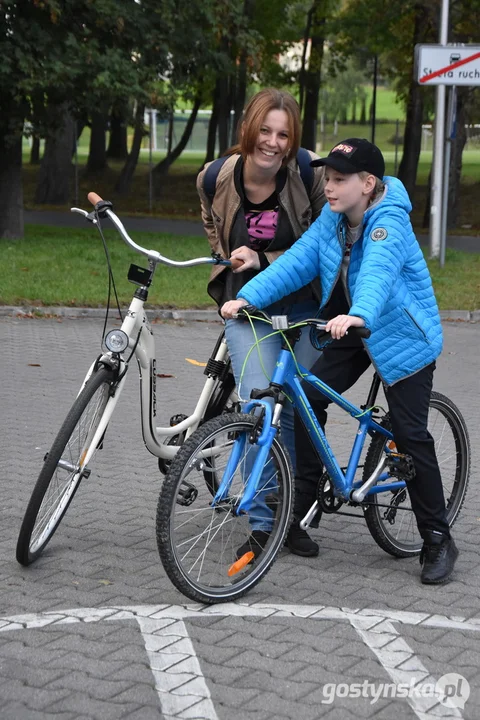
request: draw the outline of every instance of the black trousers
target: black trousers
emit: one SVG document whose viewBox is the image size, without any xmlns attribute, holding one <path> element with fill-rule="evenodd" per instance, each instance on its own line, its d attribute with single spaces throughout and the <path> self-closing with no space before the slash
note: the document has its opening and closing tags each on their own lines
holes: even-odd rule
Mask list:
<svg viewBox="0 0 480 720">
<path fill-rule="evenodd" d="M 420 535 L 429 530 L 439 531 L 448 536 L 449 534 L 442 483 L 433 440 L 427 428 L 428 414 L 435 362 L 390 387 L 385 388 L 394 437 L 399 452 L 411 455 L 415 466 L 416 476 L 407 486 Z M 370 365 L 370 360 L 360 340 L 351 340 L 346 337 L 325 349 L 313 367 L 311 372 L 341 394 L 351 387 Z M 297 457 L 295 511 L 295 518 L 302 518 L 315 500 L 318 480 L 323 471 L 323 466 L 300 419 L 295 417 L 295 436 Z M 321 426 L 325 427 L 329 400 L 313 387 L 305 383 L 304 389 Z"/>
</svg>

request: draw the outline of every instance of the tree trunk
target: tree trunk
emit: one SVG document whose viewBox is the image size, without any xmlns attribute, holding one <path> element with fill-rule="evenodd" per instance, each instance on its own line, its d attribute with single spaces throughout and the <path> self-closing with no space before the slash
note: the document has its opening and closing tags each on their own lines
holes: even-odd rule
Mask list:
<svg viewBox="0 0 480 720">
<path fill-rule="evenodd" d="M 8 125 L 8 118 L 5 123 L 0 119 L 0 156 L 2 160 L 0 164 L 0 239 L 19 239 L 24 237 L 23 205 L 22 164 L 22 135 L 20 130 L 12 139 L 10 133 L 11 129 Z"/>
<path fill-rule="evenodd" d="M 315 151 L 316 147 L 317 125 L 319 95 L 321 80 L 321 68 L 323 56 L 325 19 L 326 21 L 324 3 L 320 0 L 315 0 L 312 8 L 313 12 L 312 17 L 311 49 L 308 70 L 305 76 L 305 108 L 303 122 L 303 129 L 301 143 L 303 147 Z"/>
<path fill-rule="evenodd" d="M 192 133 L 196 118 L 201 105 L 201 97 L 199 94 L 195 99 L 191 114 L 187 122 L 181 138 L 179 142 L 173 150 L 153 168 L 154 175 L 163 175 L 167 174 L 170 167 L 181 154 L 185 148 Z"/>
<path fill-rule="evenodd" d="M 229 145 L 229 133 L 228 133 L 230 114 L 228 82 L 228 76 L 222 75 L 217 79 L 218 87 L 218 126 L 219 154 L 221 155 L 226 151 Z"/>
<path fill-rule="evenodd" d="M 362 97 L 361 102 L 361 106 L 360 121 L 359 121 L 361 125 L 365 125 L 366 123 L 366 102 L 367 102 L 365 97 Z"/>
<path fill-rule="evenodd" d="M 424 89 L 415 83 L 411 83 L 407 104 L 406 121 L 404 133 L 403 148 L 403 153 L 398 172 L 398 177 L 404 184 L 411 200 L 413 200 L 416 182 L 416 178 L 421 147 L 423 114 L 424 104 Z"/>
<path fill-rule="evenodd" d="M 102 112 L 93 112 L 92 115 L 90 142 L 88 159 L 86 169 L 87 173 L 94 173 L 101 172 L 107 168 L 106 137 L 107 115 Z"/>
<path fill-rule="evenodd" d="M 30 165 L 38 165 L 40 162 L 40 136 L 34 133 L 32 135 L 32 143 L 30 155 Z"/>
<path fill-rule="evenodd" d="M 35 202 L 39 204 L 62 205 L 70 202 L 70 183 L 72 172 L 72 150 L 74 146 L 75 132 L 74 120 L 66 105 L 51 106 L 50 115 L 56 119 L 56 127 L 46 136 L 44 155 L 40 167 L 35 197 Z"/>
<path fill-rule="evenodd" d="M 208 162 L 212 161 L 215 157 L 216 142 L 218 121 L 218 103 L 217 84 L 213 92 L 212 103 L 212 110 L 208 126 L 207 141 L 206 156 L 202 167 Z"/>
<path fill-rule="evenodd" d="M 137 164 L 143 138 L 145 134 L 144 120 L 145 104 L 138 104 L 135 116 L 134 133 L 131 150 L 126 160 L 116 184 L 115 191 L 119 194 L 127 194 L 130 188 Z"/>
<path fill-rule="evenodd" d="M 108 147 L 107 152 L 107 158 L 124 161 L 127 157 L 128 153 L 127 134 L 127 128 L 126 113 L 118 109 L 114 108 L 110 115 L 110 130 Z"/>
<path fill-rule="evenodd" d="M 303 40 L 301 63 L 299 74 L 299 100 L 300 112 L 303 113 L 305 91 L 306 73 L 306 57 L 311 28 L 313 7 L 307 12 L 307 20 Z"/>
</svg>

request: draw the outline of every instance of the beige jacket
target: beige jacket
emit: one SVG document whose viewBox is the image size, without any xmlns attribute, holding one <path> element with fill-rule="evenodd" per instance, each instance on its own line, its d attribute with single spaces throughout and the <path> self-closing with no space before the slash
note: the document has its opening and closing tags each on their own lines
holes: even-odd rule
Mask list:
<svg viewBox="0 0 480 720">
<path fill-rule="evenodd" d="M 230 257 L 230 247 L 229 240 L 231 228 L 242 201 L 235 187 L 234 169 L 241 156 L 236 154 L 228 158 L 221 167 L 217 177 L 215 194 L 212 204 L 204 191 L 203 180 L 208 164 L 204 168 L 197 177 L 197 190 L 200 196 L 202 220 L 212 251 L 226 258 Z M 284 187 L 279 196 L 279 202 L 287 215 L 297 240 L 318 216 L 325 202 L 323 189 L 324 181 L 324 168 L 320 167 L 313 168 L 313 180 L 310 198 L 309 198 L 299 170 L 295 157 L 287 166 L 287 179 Z M 218 298 L 219 275 L 226 270 L 225 266 L 213 266 L 208 285 L 208 292 L 213 298 Z M 270 264 L 285 251 L 278 250 L 264 253 Z M 319 157 L 315 154 L 309 151 L 313 160 Z"/>
</svg>

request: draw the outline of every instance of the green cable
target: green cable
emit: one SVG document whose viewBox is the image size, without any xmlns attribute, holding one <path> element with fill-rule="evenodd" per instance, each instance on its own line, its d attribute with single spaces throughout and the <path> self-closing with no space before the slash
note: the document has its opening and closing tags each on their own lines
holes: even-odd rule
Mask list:
<svg viewBox="0 0 480 720">
<path fill-rule="evenodd" d="M 257 349 L 261 368 L 268 382 L 272 381 L 264 367 L 260 349 L 260 343 L 265 340 L 278 334 L 281 334 L 293 357 L 297 372 L 300 377 L 304 377 L 300 370 L 297 359 L 289 342 L 282 330 L 277 330 L 259 339 L 256 332 L 253 321 L 256 320 L 271 324 L 271 321 L 267 320 L 266 318 L 253 316 L 246 314 L 250 324 L 255 341 L 251 348 L 249 349 L 242 366 L 240 377 L 239 388 L 241 385 L 247 362 L 253 349 Z M 293 329 L 299 327 L 304 327 L 308 325 L 304 321 L 291 326 Z M 285 393 L 288 400 L 292 402 L 291 398 Z"/>
</svg>

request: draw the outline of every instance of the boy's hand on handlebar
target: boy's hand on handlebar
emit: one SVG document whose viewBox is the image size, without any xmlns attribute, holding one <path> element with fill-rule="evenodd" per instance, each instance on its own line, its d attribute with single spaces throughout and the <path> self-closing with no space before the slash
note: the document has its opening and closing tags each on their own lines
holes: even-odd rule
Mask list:
<svg viewBox="0 0 480 720">
<path fill-rule="evenodd" d="M 247 301 L 243 299 L 237 300 L 232 300 L 225 303 L 222 307 L 220 311 L 222 317 L 226 319 L 230 319 L 234 317 L 242 307 L 248 305 Z"/>
<path fill-rule="evenodd" d="M 245 246 L 241 246 L 233 251 L 230 257 L 232 264 L 232 272 L 237 273 L 243 272 L 246 270 L 260 270 L 260 260 L 257 252 Z"/>
<path fill-rule="evenodd" d="M 325 328 L 326 332 L 330 332 L 334 339 L 338 340 L 345 335 L 350 327 L 365 327 L 365 322 L 361 317 L 346 315 L 339 315 L 332 319 L 329 320 Z"/>
</svg>

